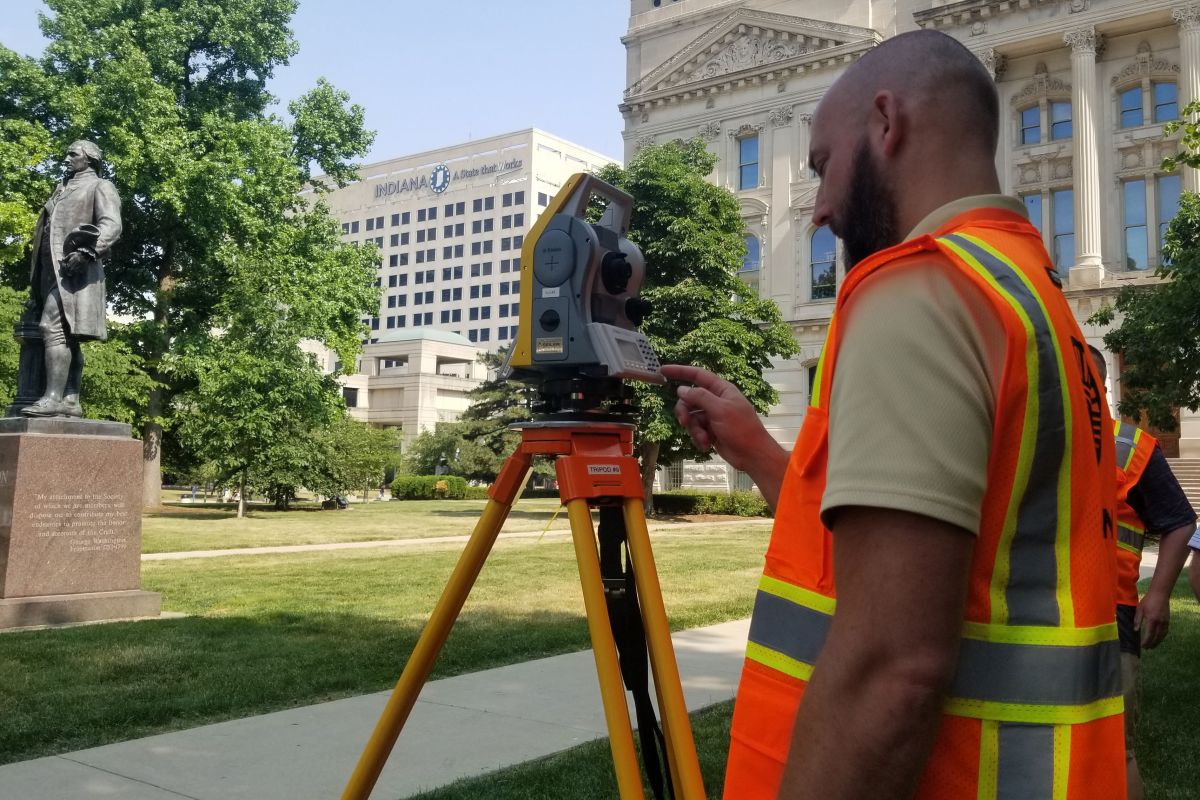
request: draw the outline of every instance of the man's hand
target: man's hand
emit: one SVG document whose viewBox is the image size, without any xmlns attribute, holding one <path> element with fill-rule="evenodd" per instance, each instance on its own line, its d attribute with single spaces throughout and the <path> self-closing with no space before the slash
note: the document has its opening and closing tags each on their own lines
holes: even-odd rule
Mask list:
<svg viewBox="0 0 1200 800">
<path fill-rule="evenodd" d="M 1168 633 L 1170 617 L 1169 595 L 1154 591 L 1147 591 L 1136 608 L 1134 623 L 1135 630 L 1140 631 L 1141 645 L 1148 649 L 1153 649 L 1161 643 Z"/>
<path fill-rule="evenodd" d="M 61 264 L 61 270 L 64 276 L 69 277 L 74 277 L 80 273 L 89 259 L 86 254 L 80 251 L 73 251 L 64 258 Z"/>
<path fill-rule="evenodd" d="M 703 452 L 714 450 L 732 466 L 749 474 L 771 506 L 775 506 L 789 455 L 767 432 L 754 408 L 737 387 L 709 371 L 697 367 L 681 365 L 663 365 L 662 374 L 670 380 L 693 385 L 677 387 L 678 401 L 674 409 L 677 420 L 688 432 L 697 448 Z"/>
<path fill-rule="evenodd" d="M 1194 524 L 1188 523 L 1160 536 L 1158 558 L 1150 586 L 1138 606 L 1135 615 L 1135 629 L 1140 631 L 1142 646 L 1151 649 L 1161 643 L 1168 633 L 1170 614 L 1169 599 L 1190 552 L 1188 543 L 1195 529 Z"/>
</svg>

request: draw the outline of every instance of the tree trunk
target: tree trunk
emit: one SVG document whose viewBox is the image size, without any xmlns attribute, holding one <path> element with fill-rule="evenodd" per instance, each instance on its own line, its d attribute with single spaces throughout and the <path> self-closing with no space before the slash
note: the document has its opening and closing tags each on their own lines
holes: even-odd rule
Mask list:
<svg viewBox="0 0 1200 800">
<path fill-rule="evenodd" d="M 240 481 L 238 503 L 237 516 L 238 520 L 244 518 L 245 514 L 246 492 L 247 475 L 245 470 L 243 470 Z"/>
<path fill-rule="evenodd" d="M 659 453 L 662 445 L 658 442 L 644 442 L 641 448 L 642 483 L 644 494 L 644 513 L 648 516 L 653 515 L 654 511 L 653 488 L 657 467 Z"/>
<path fill-rule="evenodd" d="M 172 276 L 173 246 L 169 243 L 165 248 L 163 263 L 159 268 L 158 283 L 154 312 L 154 329 L 149 336 L 146 363 L 156 381 L 161 382 L 151 389 L 147 403 L 147 421 L 143 427 L 143 507 L 157 507 L 161 505 L 162 472 L 161 467 L 162 426 L 160 422 L 164 408 L 164 390 L 161 385 L 162 376 L 158 368 L 168 348 L 169 337 L 167 323 L 173 281 Z"/>
<path fill-rule="evenodd" d="M 159 418 L 162 404 L 161 389 L 155 388 L 150 391 L 147 408 L 151 420 L 145 423 L 142 430 L 143 452 L 143 507 L 152 508 L 161 506 L 161 456 L 162 426 L 153 420 Z"/>
</svg>

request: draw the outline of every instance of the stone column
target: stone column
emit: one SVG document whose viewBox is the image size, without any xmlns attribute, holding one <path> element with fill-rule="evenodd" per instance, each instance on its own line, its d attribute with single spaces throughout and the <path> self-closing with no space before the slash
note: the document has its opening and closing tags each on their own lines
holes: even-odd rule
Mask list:
<svg viewBox="0 0 1200 800">
<path fill-rule="evenodd" d="M 797 145 L 798 149 L 797 156 L 794 162 L 795 166 L 793 180 L 798 181 L 808 179 L 810 170 L 809 153 L 811 134 L 812 114 L 807 113 L 799 115 L 799 123 L 797 127 Z"/>
<path fill-rule="evenodd" d="M 1075 263 L 1070 272 L 1069 283 L 1075 287 L 1099 285 L 1103 274 L 1101 251 L 1101 224 L 1097 116 L 1100 108 L 1096 88 L 1096 56 L 1103 40 L 1091 25 L 1070 31 L 1064 35 L 1064 42 L 1072 48 L 1073 163 L 1075 228 Z"/>
<path fill-rule="evenodd" d="M 791 182 L 793 177 L 794 149 L 797 138 L 794 121 L 795 115 L 793 105 L 783 105 L 770 111 L 768 117 L 772 130 L 772 152 L 769 211 L 764 228 L 764 237 L 758 289 L 761 296 L 786 302 L 788 271 L 780 267 L 788 262 L 791 253 L 789 208 L 791 196 Z"/>
<path fill-rule="evenodd" d="M 1200 5 L 1189 5 L 1173 9 L 1172 17 L 1179 26 L 1180 44 L 1180 69 L 1179 102 L 1181 112 L 1188 103 L 1200 98 Z M 1200 191 L 1200 174 L 1194 168 L 1180 167 L 1182 178 L 1182 190 L 1192 192 Z"/>
</svg>

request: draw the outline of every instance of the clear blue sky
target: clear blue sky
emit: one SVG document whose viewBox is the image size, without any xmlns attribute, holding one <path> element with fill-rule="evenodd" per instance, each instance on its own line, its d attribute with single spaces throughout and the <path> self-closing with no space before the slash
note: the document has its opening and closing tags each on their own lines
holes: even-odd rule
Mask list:
<svg viewBox="0 0 1200 800">
<path fill-rule="evenodd" d="M 629 2 L 613 0 L 301 0 L 292 26 L 300 49 L 289 65 L 278 70 L 268 89 L 281 101 L 280 110 L 324 76 L 365 108 L 367 125 L 378 133 L 368 161 L 375 161 L 535 126 L 619 160 L 623 156 L 622 119 L 617 110 L 625 84 L 625 50 L 619 39 L 628 26 Z M 42 0 L 0 0 L 0 43 L 26 55 L 40 55 L 45 45 L 37 23 L 37 12 L 47 10 Z"/>
</svg>

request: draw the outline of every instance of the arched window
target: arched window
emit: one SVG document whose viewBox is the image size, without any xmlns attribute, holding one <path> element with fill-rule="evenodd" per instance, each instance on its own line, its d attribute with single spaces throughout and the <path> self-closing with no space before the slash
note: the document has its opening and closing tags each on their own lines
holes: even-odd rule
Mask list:
<svg viewBox="0 0 1200 800">
<path fill-rule="evenodd" d="M 747 272 L 758 271 L 761 267 L 761 254 L 760 243 L 758 237 L 753 235 L 749 235 L 745 236 L 746 251 L 740 272 Z"/>
<path fill-rule="evenodd" d="M 822 226 L 814 231 L 810 239 L 810 259 L 812 283 L 811 300 L 831 299 L 836 296 L 836 239 L 828 226 Z"/>
</svg>

